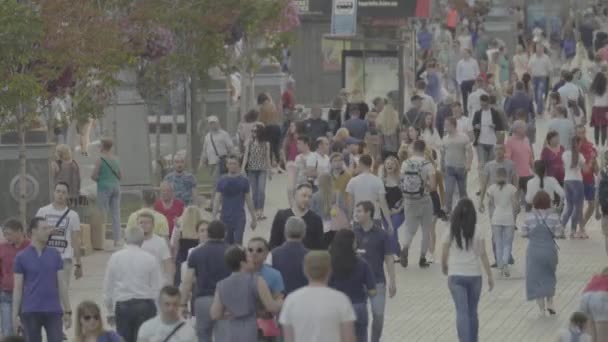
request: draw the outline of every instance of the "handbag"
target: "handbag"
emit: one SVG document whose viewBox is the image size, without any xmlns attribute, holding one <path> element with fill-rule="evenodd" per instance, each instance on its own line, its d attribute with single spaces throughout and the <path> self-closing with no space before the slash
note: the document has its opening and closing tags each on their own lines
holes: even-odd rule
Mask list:
<svg viewBox="0 0 608 342">
<path fill-rule="evenodd" d="M 350 223 L 347 216 L 343 210 L 339 206 L 339 193 L 336 193 L 336 203 L 331 207 L 330 212 L 331 219 L 330 222 L 330 226 L 331 230 L 337 230 L 346 229 L 350 228 Z"/>
<path fill-rule="evenodd" d="M 214 141 L 212 133 L 209 133 L 210 141 L 214 150 L 215 153 L 218 159 L 218 163 L 219 169 L 220 174 L 224 174 L 227 173 L 226 162 L 226 157 L 225 155 L 221 156 L 219 154 Z"/>
</svg>

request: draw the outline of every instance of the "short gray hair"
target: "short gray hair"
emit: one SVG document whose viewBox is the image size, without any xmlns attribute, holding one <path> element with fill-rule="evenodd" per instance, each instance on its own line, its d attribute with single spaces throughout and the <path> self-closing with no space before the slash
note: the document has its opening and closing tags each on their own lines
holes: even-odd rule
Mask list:
<svg viewBox="0 0 608 342">
<path fill-rule="evenodd" d="M 303 239 L 305 235 L 306 231 L 306 223 L 302 218 L 293 216 L 287 219 L 285 226 L 285 237 L 288 239 Z"/>
<path fill-rule="evenodd" d="M 144 232 L 142 228 L 138 226 L 134 226 L 127 228 L 125 231 L 125 239 L 127 244 L 132 245 L 136 245 L 140 246 L 143 244 L 144 240 Z"/>
</svg>

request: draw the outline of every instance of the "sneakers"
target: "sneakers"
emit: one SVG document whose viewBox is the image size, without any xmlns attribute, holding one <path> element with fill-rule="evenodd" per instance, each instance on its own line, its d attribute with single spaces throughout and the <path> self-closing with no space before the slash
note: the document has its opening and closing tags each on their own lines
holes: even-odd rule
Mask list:
<svg viewBox="0 0 608 342">
<path fill-rule="evenodd" d="M 510 272 L 508 266 L 503 266 L 500 271 L 501 276 L 507 278 L 511 277 L 510 276 Z"/>
<path fill-rule="evenodd" d="M 434 258 L 433 254 L 431 254 L 429 253 L 426 257 L 427 263 L 432 264 L 434 263 Z"/>
<path fill-rule="evenodd" d="M 400 263 L 403 268 L 407 268 L 408 264 L 408 250 L 405 246 L 401 251 L 400 256 Z"/>
<path fill-rule="evenodd" d="M 429 264 L 424 256 L 420 258 L 419 263 L 420 268 L 428 268 L 430 266 L 430 262 Z"/>
<path fill-rule="evenodd" d="M 497 268 L 497 263 L 494 263 L 489 266 L 492 268 Z"/>
</svg>

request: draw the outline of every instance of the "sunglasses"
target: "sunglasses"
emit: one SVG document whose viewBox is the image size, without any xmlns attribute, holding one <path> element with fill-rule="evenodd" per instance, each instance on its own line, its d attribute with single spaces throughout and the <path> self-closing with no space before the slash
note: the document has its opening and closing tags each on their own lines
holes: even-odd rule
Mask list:
<svg viewBox="0 0 608 342">
<path fill-rule="evenodd" d="M 83 319 L 86 321 L 91 321 L 89 320 L 93 319 L 97 321 L 101 320 L 100 319 L 100 315 L 86 315 L 82 316 L 82 320 Z"/>
<path fill-rule="evenodd" d="M 254 253 L 254 252 L 259 254 L 264 252 L 264 249 L 262 248 L 258 248 L 256 249 L 252 248 L 248 248 L 249 253 Z"/>
</svg>

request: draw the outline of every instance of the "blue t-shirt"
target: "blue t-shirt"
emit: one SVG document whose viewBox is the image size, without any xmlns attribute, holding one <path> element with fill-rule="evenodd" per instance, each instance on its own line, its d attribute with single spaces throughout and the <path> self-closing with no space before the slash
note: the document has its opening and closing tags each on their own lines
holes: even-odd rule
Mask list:
<svg viewBox="0 0 608 342">
<path fill-rule="evenodd" d="M 23 287 L 21 313 L 41 312 L 44 313 L 63 313 L 60 301 L 57 272 L 63 269 L 63 261 L 61 256 L 57 249 L 50 247 L 45 247 L 39 257 L 35 247 L 30 246 L 17 254 L 14 263 L 14 273 L 23 275 Z"/>
<path fill-rule="evenodd" d="M 275 294 L 276 293 L 285 293 L 285 288 L 283 280 L 281 273 L 272 267 L 267 265 L 263 265 L 258 274 L 264 279 L 267 284 L 269 288 L 271 293 Z"/>
<path fill-rule="evenodd" d="M 347 295 L 353 304 L 365 303 L 368 297 L 367 292 L 368 290 L 375 289 L 376 284 L 374 275 L 368 263 L 360 257 L 358 257 L 353 271 L 348 278 L 337 278 L 333 272 L 329 282 L 330 287 L 340 291 Z"/>
<path fill-rule="evenodd" d="M 195 298 L 209 296 L 213 296 L 215 292 L 217 283 L 229 276 L 231 272 L 227 264 L 223 262 L 225 253 L 229 246 L 226 242 L 217 240 L 210 240 L 201 246 L 195 248 L 189 256 L 187 260 L 188 267 L 194 270 L 196 281 L 196 291 Z"/>
<path fill-rule="evenodd" d="M 355 225 L 354 232 L 356 236 L 357 248 L 362 251 L 362 256 L 367 262 L 371 268 L 375 277 L 376 283 L 385 283 L 384 266 L 384 257 L 388 255 L 392 255 L 388 234 L 375 222 L 373 228 L 367 232 L 357 223 Z"/>
<path fill-rule="evenodd" d="M 186 172 L 178 173 L 174 171 L 165 176 L 164 181 L 169 183 L 172 185 L 175 196 L 177 198 L 184 202 L 187 205 L 191 204 L 193 199 L 194 193 L 196 186 L 196 179 L 192 173 Z"/>
<path fill-rule="evenodd" d="M 221 217 L 228 217 L 236 214 L 240 214 L 244 215 L 245 196 L 250 190 L 250 184 L 248 179 L 242 175 L 234 176 L 225 175 L 217 182 L 217 191 L 222 194 L 222 210 Z"/>
<path fill-rule="evenodd" d="M 363 140 L 369 128 L 367 121 L 356 117 L 348 120 L 344 122 L 343 127 L 349 131 L 350 136 L 354 138 L 359 140 Z"/>
</svg>

